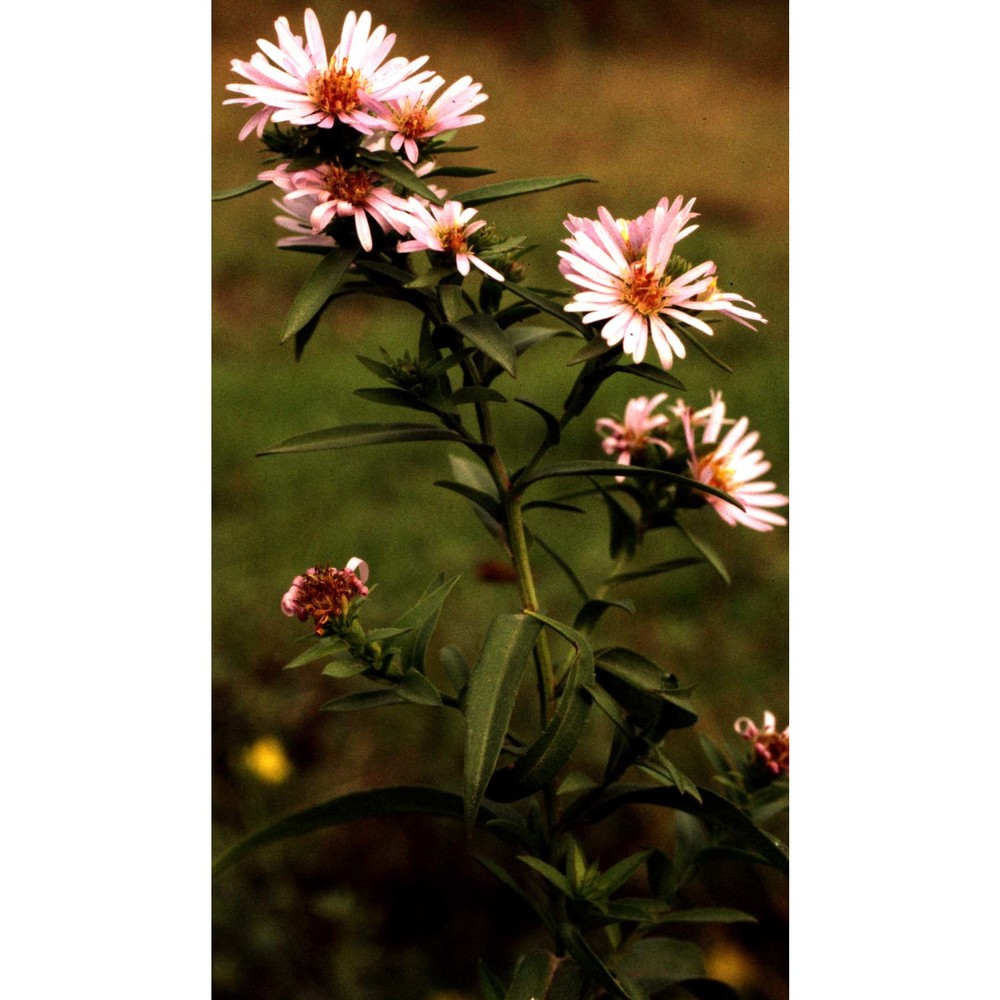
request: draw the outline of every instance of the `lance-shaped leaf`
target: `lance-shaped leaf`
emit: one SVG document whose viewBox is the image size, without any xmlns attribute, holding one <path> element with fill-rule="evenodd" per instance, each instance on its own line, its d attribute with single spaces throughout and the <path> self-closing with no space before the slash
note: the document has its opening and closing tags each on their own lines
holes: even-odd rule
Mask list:
<svg viewBox="0 0 1000 1000">
<path fill-rule="evenodd" d="M 659 987 L 685 980 L 703 976 L 705 971 L 703 955 L 697 945 L 691 942 L 667 938 L 650 937 L 634 942 L 625 953 L 618 967 L 625 974 L 650 987 Z"/>
<path fill-rule="evenodd" d="M 459 443 L 476 450 L 484 450 L 481 446 L 448 429 L 430 424 L 412 423 L 367 423 L 346 425 L 294 436 L 257 454 L 262 455 L 309 452 L 379 444 L 408 443 L 424 441 L 447 441 Z"/>
<path fill-rule="evenodd" d="M 535 412 L 543 419 L 546 428 L 545 443 L 551 446 L 558 445 L 561 437 L 561 430 L 558 419 L 551 413 L 542 407 L 527 399 L 515 397 L 515 401 L 527 407 Z"/>
<path fill-rule="evenodd" d="M 439 177 L 443 176 L 458 177 L 474 177 L 490 175 L 495 173 L 496 171 L 490 168 L 456 165 L 439 166 L 423 175 L 425 177 Z"/>
<path fill-rule="evenodd" d="M 635 605 L 631 600 L 592 599 L 585 602 L 576 616 L 573 626 L 585 634 L 591 633 L 606 611 L 614 607 L 621 609 L 630 614 L 635 613 Z"/>
<path fill-rule="evenodd" d="M 566 677 L 555 713 L 542 733 L 517 759 L 513 765 L 494 774 L 487 791 L 490 798 L 499 801 L 515 801 L 526 797 L 553 781 L 579 743 L 590 708 L 591 698 L 588 688 L 593 683 L 595 673 L 593 652 L 585 636 L 568 626 L 534 612 L 527 612 L 574 645 L 576 653 Z"/>
<path fill-rule="evenodd" d="M 788 874 L 788 854 L 780 841 L 758 828 L 744 812 L 713 791 L 699 786 L 701 804 L 674 787 L 664 786 L 653 787 L 622 784 L 609 785 L 601 799 L 588 799 L 578 808 L 572 805 L 565 812 L 562 824 L 569 828 L 577 825 L 594 823 L 629 804 L 645 804 L 673 809 L 688 814 L 715 825 L 737 839 L 741 847 L 756 854 L 758 860 Z"/>
<path fill-rule="evenodd" d="M 644 362 L 629 364 L 615 364 L 602 367 L 585 376 L 585 380 L 593 384 L 599 384 L 613 375 L 620 373 L 630 374 L 656 383 L 684 391 L 686 387 L 677 377 L 659 367 Z"/>
<path fill-rule="evenodd" d="M 297 294 L 286 316 L 280 340 L 282 344 L 308 324 L 337 289 L 347 274 L 357 252 L 353 249 L 334 248 L 322 259 Z"/>
<path fill-rule="evenodd" d="M 487 514 L 495 521 L 502 524 L 504 519 L 502 504 L 493 496 L 482 491 L 466 485 L 462 483 L 445 480 L 436 480 L 433 485 L 447 489 L 460 495 L 471 501 L 477 508 Z"/>
<path fill-rule="evenodd" d="M 423 674 L 426 664 L 426 650 L 439 618 L 443 603 L 459 578 L 457 576 L 431 590 L 416 605 L 401 616 L 395 624 L 396 628 L 413 630 L 398 643 L 400 661 L 405 670 L 415 670 Z"/>
<path fill-rule="evenodd" d="M 211 200 L 215 202 L 232 199 L 254 191 L 267 186 L 272 182 L 265 180 L 257 180 L 239 187 L 212 193 Z"/>
<path fill-rule="evenodd" d="M 509 374 L 516 377 L 516 353 L 506 333 L 491 316 L 481 313 L 474 313 L 460 318 L 437 329 L 452 329 L 498 364 Z"/>
<path fill-rule="evenodd" d="M 705 559 L 719 575 L 727 585 L 731 585 L 731 579 L 726 568 L 721 559 L 711 546 L 706 542 L 693 534 L 674 512 L 674 523 L 687 540 Z"/>
<path fill-rule="evenodd" d="M 213 864 L 213 876 L 220 874 L 253 850 L 268 844 L 297 837 L 345 823 L 375 817 L 416 814 L 439 816 L 459 820 L 463 818 L 463 799 L 455 793 L 424 786 L 398 786 L 365 790 L 341 796 L 278 820 L 257 831 L 226 850 Z M 483 819 L 519 819 L 511 809 L 486 802 L 482 804 Z"/>
<path fill-rule="evenodd" d="M 506 290 L 534 306 L 540 310 L 558 318 L 584 335 L 588 335 L 589 329 L 576 315 L 564 311 L 564 306 L 559 302 L 549 297 L 544 293 L 535 289 L 508 282 Z"/>
<path fill-rule="evenodd" d="M 742 510 L 743 506 L 740 502 L 725 492 L 687 477 L 665 470 L 648 468 L 634 465 L 620 465 L 615 463 L 580 461 L 566 461 L 545 466 L 531 475 L 514 483 L 512 487 L 522 492 L 535 483 L 551 478 L 577 476 L 620 476 L 636 478 L 651 478 L 674 482 L 689 489 L 709 493 L 730 503 Z"/>
<path fill-rule="evenodd" d="M 539 536 L 535 533 L 533 539 L 549 556 L 566 576 L 573 587 L 584 602 L 589 601 L 589 595 L 584 585 L 572 568 L 558 553 Z"/>
<path fill-rule="evenodd" d="M 501 200 L 579 183 L 596 183 L 595 179 L 582 175 L 569 175 L 565 176 L 545 177 L 519 179 L 488 185 L 463 192 L 460 197 L 464 206 L 477 206 Z"/>
<path fill-rule="evenodd" d="M 464 778 L 465 815 L 467 828 L 472 829 L 488 783 L 498 760 L 508 728 L 525 663 L 534 646 L 543 624 L 538 619 L 524 614 L 505 614 L 494 619 L 487 633 L 480 655 L 469 680 L 466 703 L 466 728 Z"/>
<path fill-rule="evenodd" d="M 490 859 L 477 855 L 473 855 L 474 859 L 521 899 L 540 919 L 555 937 L 558 927 L 545 907 L 539 904 L 532 896 L 519 886 L 513 877 L 504 869 Z"/>
<path fill-rule="evenodd" d="M 587 976 L 607 991 L 609 995 L 624 1000 L 639 1000 L 644 995 L 637 992 L 632 984 L 613 973 L 590 946 L 578 928 L 569 924 L 565 924 L 560 927 L 560 937 L 567 950 Z"/>
<path fill-rule="evenodd" d="M 362 711 L 375 708 L 405 704 L 407 700 L 398 693 L 396 689 L 388 690 L 372 690 L 353 693 L 333 699 L 320 706 L 322 711 L 345 712 Z"/>
<path fill-rule="evenodd" d="M 408 167 L 394 155 L 386 151 L 359 151 L 358 159 L 372 167 L 381 175 L 399 185 L 406 190 L 418 195 L 439 206 L 443 204 L 441 200 L 414 171 Z"/>
<path fill-rule="evenodd" d="M 546 997 L 554 969 L 553 955 L 541 950 L 531 952 L 521 957 L 517 963 L 512 981 L 504 1000 L 539 1000 Z"/>
<path fill-rule="evenodd" d="M 617 584 L 662 574 L 686 567 L 703 563 L 704 559 L 697 557 L 681 557 L 654 564 L 645 568 L 616 574 L 608 578 L 607 585 Z"/>
<path fill-rule="evenodd" d="M 376 387 L 372 388 L 361 388 L 354 390 L 354 394 L 360 398 L 383 405 L 395 406 L 412 409 L 424 412 L 436 412 L 438 408 L 422 400 L 411 391 L 393 387 Z"/>
<path fill-rule="evenodd" d="M 681 327 L 677 327 L 676 331 L 686 342 L 694 347 L 707 358 L 710 362 L 728 373 L 732 374 L 733 370 L 727 363 L 723 361 L 711 352 L 700 339 L 690 335 Z"/>
</svg>

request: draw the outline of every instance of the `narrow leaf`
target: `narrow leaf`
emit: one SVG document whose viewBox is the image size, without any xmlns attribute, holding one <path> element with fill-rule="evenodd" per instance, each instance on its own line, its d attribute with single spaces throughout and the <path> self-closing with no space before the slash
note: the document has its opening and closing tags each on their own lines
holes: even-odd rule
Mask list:
<svg viewBox="0 0 1000 1000">
<path fill-rule="evenodd" d="M 611 585 L 662 574 L 689 566 L 704 563 L 704 559 L 696 557 L 681 557 L 654 564 L 643 569 L 616 574 L 608 578 L 607 583 Z"/>
<path fill-rule="evenodd" d="M 664 923 L 757 923 L 757 918 L 741 910 L 723 907 L 701 907 L 684 910 L 671 911 L 661 918 Z"/>
<path fill-rule="evenodd" d="M 475 206 L 578 183 L 596 183 L 595 179 L 582 175 L 568 175 L 559 177 L 545 177 L 520 179 L 489 185 L 463 192 L 460 197 L 464 206 Z"/>
<path fill-rule="evenodd" d="M 530 867 L 541 875 L 567 897 L 572 898 L 575 894 L 572 886 L 566 875 L 553 866 L 535 857 L 528 855 L 520 855 L 518 860 Z"/>
<path fill-rule="evenodd" d="M 474 445 L 455 432 L 435 425 L 414 423 L 370 423 L 366 424 L 354 424 L 312 432 L 290 438 L 257 454 L 260 455 L 297 453 L 381 444 L 404 443 L 441 440 L 461 443 L 470 446 Z"/>
<path fill-rule="evenodd" d="M 466 706 L 466 730 L 464 776 L 466 828 L 472 829 L 488 783 L 497 762 L 509 724 L 525 663 L 533 648 L 542 624 L 538 619 L 521 614 L 497 616 L 491 624 L 469 682 Z"/>
<path fill-rule="evenodd" d="M 412 409 L 425 412 L 435 412 L 435 408 L 408 391 L 400 388 L 380 387 L 373 388 L 361 388 L 354 390 L 354 394 L 360 398 L 383 405 L 387 405 Z"/>
<path fill-rule="evenodd" d="M 442 706 L 442 700 L 440 694 L 435 686 L 417 670 L 411 668 L 406 671 L 396 690 L 400 698 L 411 703 L 430 706 Z"/>
<path fill-rule="evenodd" d="M 593 631 L 600 619 L 607 610 L 616 607 L 632 615 L 636 609 L 634 603 L 630 600 L 590 599 L 582 606 L 574 621 L 574 626 L 586 635 Z"/>
<path fill-rule="evenodd" d="M 331 295 L 335 292 L 346 275 L 358 251 L 352 249 L 334 248 L 322 259 L 297 294 L 287 314 L 279 342 L 283 343 L 306 325 L 325 304 Z"/>
<path fill-rule="evenodd" d="M 272 182 L 265 180 L 256 180 L 239 187 L 212 193 L 211 200 L 217 202 L 232 199 L 254 191 L 267 186 Z"/>
<path fill-rule="evenodd" d="M 536 534 L 533 535 L 534 540 L 549 556 L 563 572 L 583 601 L 589 600 L 589 595 L 586 589 L 576 574 L 565 560 L 540 537 Z"/>
<path fill-rule="evenodd" d="M 652 849 L 645 849 L 611 866 L 593 883 L 593 888 L 597 890 L 605 897 L 609 896 L 623 886 L 634 873 L 645 864 L 648 858 L 652 853 Z"/>
<path fill-rule="evenodd" d="M 360 151 L 358 156 L 359 160 L 375 168 L 378 173 L 402 187 L 406 190 L 418 195 L 439 206 L 443 204 L 440 198 L 407 166 L 394 155 L 386 151 Z"/>
<path fill-rule="evenodd" d="M 465 497 L 495 520 L 502 523 L 503 519 L 502 505 L 496 499 L 481 491 L 461 483 L 444 480 L 436 480 L 433 485 L 447 489 Z"/>
<path fill-rule="evenodd" d="M 611 996 L 624 1000 L 639 1000 L 637 993 L 610 970 L 588 944 L 579 929 L 569 924 L 564 924 L 560 929 L 560 933 L 567 950 L 587 975 L 596 983 L 604 988 Z"/>
<path fill-rule="evenodd" d="M 496 390 L 486 386 L 463 386 L 455 390 L 449 398 L 454 405 L 491 402 L 506 403 L 508 398 Z"/>
<path fill-rule="evenodd" d="M 440 651 L 440 658 L 450 682 L 456 694 L 460 694 L 467 686 L 470 674 L 470 669 L 464 655 L 459 647 L 454 645 L 446 645 Z"/>
<path fill-rule="evenodd" d="M 603 340 L 601 337 L 595 337 L 573 355 L 570 358 L 567 362 L 567 366 L 571 366 L 583 363 L 602 356 L 614 350 L 619 345 L 612 345 Z"/>
<path fill-rule="evenodd" d="M 553 970 L 552 956 L 548 952 L 537 950 L 527 954 L 518 961 L 510 987 L 504 1000 L 542 1000 L 546 995 Z"/>
<path fill-rule="evenodd" d="M 487 168 L 457 165 L 444 166 L 437 167 L 423 175 L 425 177 L 440 177 L 444 176 L 455 177 L 475 177 L 488 175 L 496 173 L 494 169 Z"/>
<path fill-rule="evenodd" d="M 509 374 L 516 377 L 516 354 L 505 332 L 492 317 L 482 313 L 475 313 L 451 322 L 448 326 L 456 330 L 468 341 L 497 363 Z"/>
<path fill-rule="evenodd" d="M 343 712 L 360 711 L 376 708 L 404 704 L 405 700 L 394 690 L 373 690 L 354 693 L 333 699 L 320 706 L 323 711 Z"/>
<path fill-rule="evenodd" d="M 395 628 L 408 628 L 413 630 L 399 643 L 399 660 L 405 670 L 415 670 L 423 674 L 426 667 L 426 650 L 439 618 L 444 601 L 460 578 L 456 576 L 450 580 L 442 583 L 422 597 L 417 604 L 402 615 L 395 623 Z"/>
<path fill-rule="evenodd" d="M 538 291 L 509 281 L 506 286 L 506 290 L 517 296 L 544 312 L 561 320 L 578 331 L 585 336 L 590 333 L 589 328 L 572 313 L 565 312 L 563 305 Z"/>
<path fill-rule="evenodd" d="M 675 511 L 674 522 L 687 541 L 705 558 L 727 585 L 731 585 L 731 579 L 726 568 L 721 559 L 715 551 L 708 543 L 694 535 L 677 516 Z"/>
<path fill-rule="evenodd" d="M 706 357 L 710 362 L 728 373 L 732 374 L 733 370 L 730 366 L 715 355 L 708 349 L 700 339 L 689 334 L 683 328 L 677 328 L 676 331 L 683 339 Z"/>
<path fill-rule="evenodd" d="M 538 414 L 544 421 L 546 428 L 545 442 L 552 446 L 558 445 L 561 437 L 561 429 L 558 419 L 551 413 L 542 407 L 525 398 L 515 397 L 515 401 L 529 408 Z"/>
<path fill-rule="evenodd" d="M 337 638 L 329 637 L 324 637 L 319 639 L 307 650 L 287 664 L 284 669 L 294 669 L 327 657 L 331 657 L 345 650 L 345 645 L 343 641 Z"/>
</svg>

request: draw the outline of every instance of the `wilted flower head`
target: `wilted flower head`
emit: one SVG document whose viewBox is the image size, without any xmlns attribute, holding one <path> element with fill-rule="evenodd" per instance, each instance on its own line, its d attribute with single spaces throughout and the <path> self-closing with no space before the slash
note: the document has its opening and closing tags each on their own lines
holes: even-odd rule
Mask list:
<svg viewBox="0 0 1000 1000">
<path fill-rule="evenodd" d="M 281 17 L 275 22 L 278 44 L 258 38 L 260 50 L 248 61 L 232 60 L 232 70 L 250 82 L 228 84 L 227 89 L 243 96 L 224 102 L 249 106 L 263 104 L 240 134 L 241 139 L 256 127 L 259 135 L 268 120 L 330 129 L 338 120 L 367 135 L 379 126 L 385 101 L 406 92 L 405 88 L 430 76 L 429 70 L 413 76 L 427 60 L 427 55 L 412 61 L 398 57 L 384 62 L 397 37 L 381 25 L 372 30 L 372 14 L 349 12 L 344 21 L 340 41 L 329 60 L 320 26 L 313 10 L 304 11 L 306 42 L 292 32 L 287 18 Z"/>
<path fill-rule="evenodd" d="M 365 586 L 368 576 L 368 565 L 362 560 L 353 556 L 342 570 L 331 566 L 311 568 L 301 575 L 296 576 L 281 602 L 281 610 L 286 615 L 304 621 L 312 615 L 316 625 L 315 631 L 317 635 L 324 635 L 328 625 L 344 618 L 353 598 L 367 596 L 369 589 Z"/>
<path fill-rule="evenodd" d="M 775 716 L 769 711 L 765 711 L 763 727 L 759 729 L 749 717 L 739 717 L 734 724 L 735 731 L 745 739 L 753 743 L 757 758 L 763 766 L 775 776 L 789 773 L 789 727 L 777 733 Z"/>
<path fill-rule="evenodd" d="M 606 455 L 615 456 L 618 464 L 628 465 L 649 446 L 660 447 L 669 457 L 673 452 L 672 446 L 664 440 L 652 435 L 653 431 L 667 424 L 669 419 L 667 415 L 662 413 L 654 415 L 653 411 L 667 399 L 667 393 L 660 393 L 651 398 L 642 396 L 631 399 L 626 405 L 623 422 L 619 422 L 611 418 L 599 418 L 595 424 L 596 431 L 604 436 L 602 447 Z M 624 477 L 616 477 L 617 481 L 623 481 Z"/>
<path fill-rule="evenodd" d="M 391 134 L 390 147 L 397 152 L 402 148 L 410 162 L 415 164 L 419 157 L 418 141 L 429 139 L 442 132 L 484 121 L 484 115 L 464 113 L 487 99 L 487 95 L 479 93 L 482 84 L 472 82 L 471 76 L 464 76 L 449 87 L 432 102 L 432 96 L 445 81 L 442 77 L 436 75 L 430 79 L 418 84 L 406 95 L 386 102 L 386 112 L 380 126 Z"/>
<path fill-rule="evenodd" d="M 582 289 L 564 309 L 582 313 L 585 324 L 603 324 L 600 335 L 608 344 L 618 345 L 638 363 L 643 360 L 650 337 L 664 369 L 672 367 L 674 356 L 685 358 L 685 346 L 673 326 L 680 323 L 712 336 L 712 327 L 692 313 L 716 311 L 745 323 L 746 318 L 764 319 L 733 303 L 746 301 L 734 293 L 717 292 L 715 263 L 708 261 L 693 267 L 673 256 L 676 243 L 698 227 L 687 223 L 697 214 L 692 211 L 694 198 L 686 203 L 678 196 L 673 202 L 663 197 L 655 208 L 632 220 L 616 219 L 602 205 L 595 220 L 569 216 L 564 224 L 571 234 L 564 242 L 568 249 L 559 251 L 561 272 L 566 279 Z"/>
<path fill-rule="evenodd" d="M 457 270 L 464 276 L 470 274 L 470 263 L 496 281 L 504 281 L 503 275 L 482 260 L 475 254 L 469 238 L 488 223 L 484 220 L 469 221 L 478 213 L 475 208 L 465 208 L 459 201 L 448 201 L 441 207 L 410 197 L 408 204 L 410 215 L 408 227 L 413 239 L 400 242 L 396 249 L 402 253 L 426 250 L 454 255 Z"/>
<path fill-rule="evenodd" d="M 723 425 L 734 422 L 725 418 L 725 406 L 720 393 L 714 393 L 710 407 L 700 411 L 694 411 L 679 400 L 672 411 L 682 420 L 689 456 L 689 469 L 693 479 L 726 492 L 745 505 L 743 510 L 715 496 L 705 494 L 704 498 L 724 521 L 731 525 L 739 523 L 758 531 L 771 531 L 774 525 L 786 525 L 788 520 L 767 508 L 787 506 L 788 497 L 777 493 L 774 482 L 755 481 L 772 467 L 759 449 L 753 450 L 759 438 L 759 432 L 748 432 L 748 420 L 743 416 L 732 425 L 722 440 L 718 441 Z M 703 427 L 700 450 L 695 441 L 695 427 Z M 707 453 L 704 445 L 716 445 Z"/>
</svg>

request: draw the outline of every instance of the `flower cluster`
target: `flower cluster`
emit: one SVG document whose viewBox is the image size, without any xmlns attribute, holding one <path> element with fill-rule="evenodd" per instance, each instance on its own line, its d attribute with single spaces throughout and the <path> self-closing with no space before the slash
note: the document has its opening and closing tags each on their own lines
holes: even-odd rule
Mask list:
<svg viewBox="0 0 1000 1000">
<path fill-rule="evenodd" d="M 342 570 L 331 566 L 310 568 L 305 573 L 295 577 L 289 589 L 281 600 L 281 610 L 286 615 L 304 621 L 311 616 L 315 623 L 315 634 L 322 636 L 345 622 L 352 601 L 357 597 L 368 596 L 368 589 L 365 585 L 369 572 L 367 563 L 354 556 Z"/>
<path fill-rule="evenodd" d="M 735 731 L 745 739 L 753 743 L 756 758 L 766 770 L 775 776 L 789 773 L 789 728 L 787 727 L 781 732 L 777 732 L 775 716 L 769 711 L 765 711 L 763 725 L 760 729 L 749 717 L 739 717 L 734 724 Z"/>
<path fill-rule="evenodd" d="M 255 109 L 239 135 L 241 140 L 254 131 L 262 138 L 267 124 L 292 126 L 297 136 L 294 143 L 316 161 L 297 170 L 292 164 L 294 156 L 258 176 L 276 184 L 283 193 L 276 222 L 294 234 L 277 242 L 283 248 L 357 246 L 369 253 L 376 247 L 376 232 L 409 238 L 395 248 L 400 253 L 424 250 L 452 257 L 459 273 L 467 276 L 471 263 L 495 281 L 504 281 L 503 274 L 480 258 L 474 234 L 487 223 L 470 221 L 477 211 L 450 200 L 442 208 L 400 186 L 400 167 L 420 178 L 434 168 L 425 154 L 427 145 L 446 132 L 484 121 L 483 115 L 468 113 L 488 98 L 468 75 L 443 88 L 445 78 L 423 67 L 428 58 L 388 57 L 397 37 L 383 25 L 373 28 L 371 13 L 347 13 L 336 48 L 329 56 L 317 17 L 310 8 L 305 13 L 305 37 L 294 34 L 285 16 L 275 22 L 277 43 L 259 38 L 259 51 L 248 61 L 233 59 L 232 70 L 246 82 L 228 83 L 227 89 L 239 95 L 224 102 Z M 394 167 L 383 172 L 371 155 L 393 157 Z M 445 190 L 428 184 L 429 191 L 441 200 L 448 196 Z M 353 233 L 333 227 L 341 219 L 353 225 Z"/>
<path fill-rule="evenodd" d="M 673 253 L 677 243 L 699 227 L 689 224 L 697 214 L 693 210 L 694 198 L 686 202 L 679 196 L 671 202 L 667 197 L 636 220 L 615 219 L 605 207 L 599 207 L 597 220 L 569 216 L 564 224 L 571 236 L 563 241 L 567 249 L 559 251 L 561 274 L 580 289 L 565 307 L 566 311 L 583 313 L 584 323 L 601 325 L 601 336 L 609 345 L 617 345 L 637 363 L 643 361 L 651 339 L 663 369 L 671 369 L 674 357 L 685 358 L 684 327 L 689 327 L 711 337 L 713 330 L 699 314 L 718 313 L 753 329 L 752 322 L 767 323 L 749 301 L 734 293 L 719 292 L 715 265 L 711 260 L 693 267 Z"/>
<path fill-rule="evenodd" d="M 728 525 L 739 523 L 756 531 L 770 531 L 774 525 L 787 525 L 787 520 L 769 508 L 787 506 L 789 498 L 776 492 L 775 483 L 757 481 L 770 467 L 761 450 L 752 450 L 760 437 L 757 432 L 748 433 L 748 420 L 744 416 L 737 421 L 727 418 L 721 392 L 712 392 L 710 406 L 695 411 L 679 398 L 669 412 L 678 418 L 683 444 L 687 451 L 687 471 L 693 479 L 728 493 L 743 504 L 744 510 L 712 494 L 699 494 Z M 602 449 L 620 464 L 631 465 L 634 459 L 645 465 L 656 464 L 653 447 L 669 458 L 676 452 L 668 437 L 679 430 L 671 425 L 668 414 L 653 412 L 669 398 L 665 391 L 650 398 L 642 396 L 628 400 L 622 422 L 606 416 L 597 420 L 594 429 L 603 436 Z M 695 440 L 695 428 L 701 429 L 701 442 Z M 720 443 L 720 434 L 727 425 L 729 429 Z"/>
</svg>

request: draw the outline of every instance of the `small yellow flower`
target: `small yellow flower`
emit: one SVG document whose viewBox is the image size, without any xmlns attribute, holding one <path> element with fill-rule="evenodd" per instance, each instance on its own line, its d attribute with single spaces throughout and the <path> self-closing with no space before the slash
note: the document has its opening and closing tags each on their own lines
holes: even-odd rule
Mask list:
<svg viewBox="0 0 1000 1000">
<path fill-rule="evenodd" d="M 244 751 L 243 764 L 258 780 L 270 784 L 279 784 L 287 780 L 293 769 L 280 740 L 272 736 L 260 738 Z"/>
</svg>

